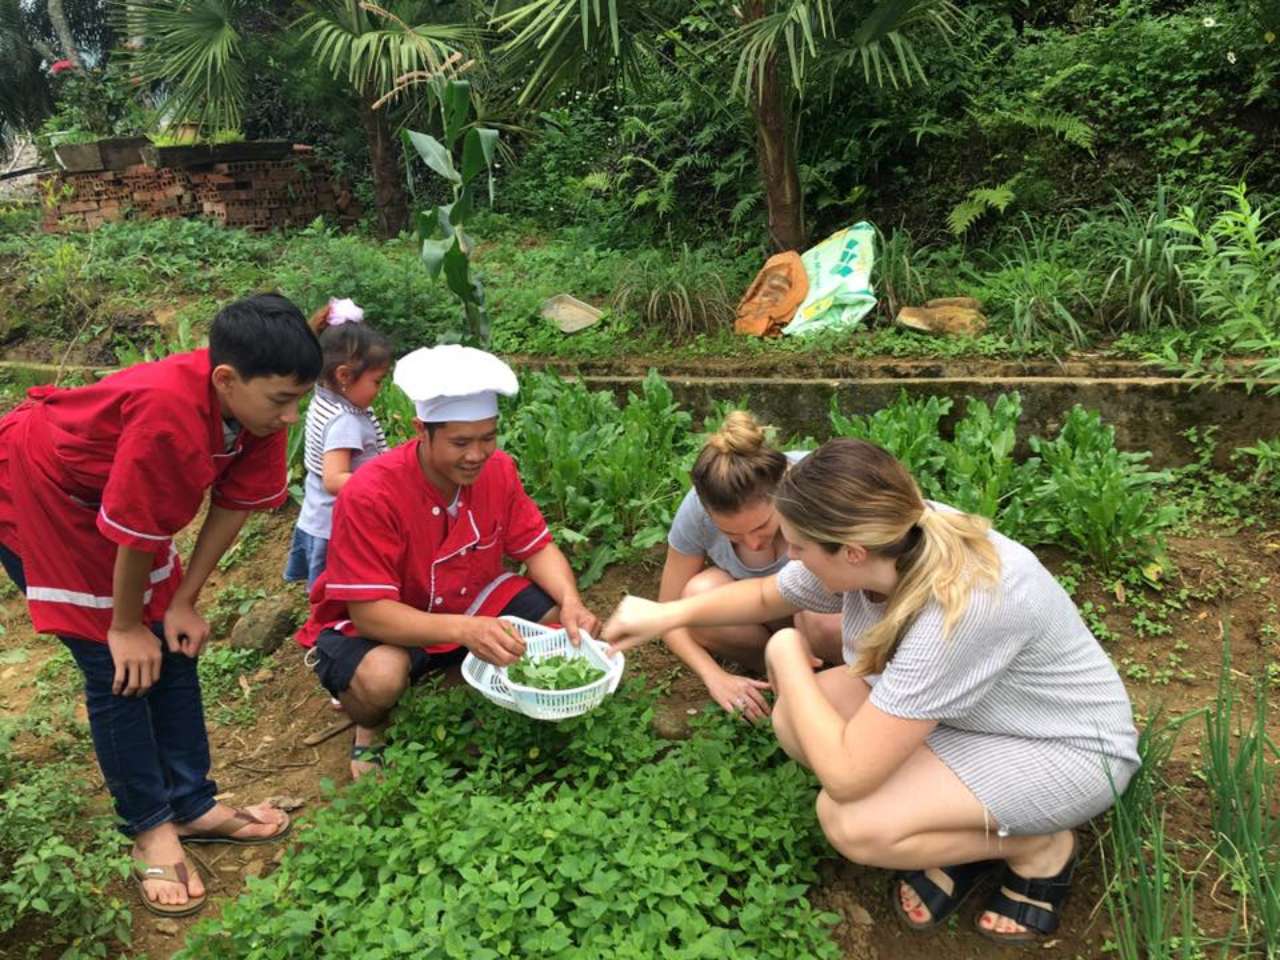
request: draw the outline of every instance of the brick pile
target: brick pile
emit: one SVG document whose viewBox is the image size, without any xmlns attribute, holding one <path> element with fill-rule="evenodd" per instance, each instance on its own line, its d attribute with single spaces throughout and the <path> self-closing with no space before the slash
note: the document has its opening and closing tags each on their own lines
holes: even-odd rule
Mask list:
<svg viewBox="0 0 1280 960">
<path fill-rule="evenodd" d="M 324 214 L 346 226 L 354 224 L 360 213 L 345 184 L 333 176 L 325 162 L 311 154 L 296 154 L 283 160 L 226 162 L 186 169 L 156 168 L 140 164 L 118 171 L 45 174 L 40 177 L 41 194 L 60 200 L 55 206 L 46 206 L 43 227 L 45 231 L 92 230 L 103 223 L 131 218 L 190 217 L 202 216 L 226 225 L 261 231 L 284 226 L 304 226 Z"/>
</svg>

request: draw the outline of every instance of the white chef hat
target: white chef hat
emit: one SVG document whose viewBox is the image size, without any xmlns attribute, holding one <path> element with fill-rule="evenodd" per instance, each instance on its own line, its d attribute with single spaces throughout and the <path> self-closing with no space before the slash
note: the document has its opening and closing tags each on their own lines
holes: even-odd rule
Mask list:
<svg viewBox="0 0 1280 960">
<path fill-rule="evenodd" d="M 426 424 L 454 421 L 473 422 L 498 416 L 498 395 L 513 396 L 519 391 L 515 374 L 507 364 L 492 354 L 473 348 L 452 344 L 428 348 L 420 348 L 402 357 L 395 365 L 393 381 L 414 403 L 418 419 Z"/>
</svg>

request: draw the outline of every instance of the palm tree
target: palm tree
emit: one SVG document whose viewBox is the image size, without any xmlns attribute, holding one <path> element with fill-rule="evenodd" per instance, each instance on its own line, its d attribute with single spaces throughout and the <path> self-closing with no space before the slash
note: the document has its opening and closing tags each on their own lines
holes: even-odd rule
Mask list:
<svg viewBox="0 0 1280 960">
<path fill-rule="evenodd" d="M 311 40 L 314 57 L 338 79 L 345 81 L 357 99 L 360 116 L 368 139 L 380 228 L 384 236 L 395 236 L 408 225 L 408 209 L 401 170 L 400 142 L 388 117 L 388 110 L 375 104 L 395 88 L 398 78 L 421 71 L 437 73 L 456 48 L 474 41 L 474 32 L 470 27 L 424 22 L 427 4 L 420 2 L 389 2 L 382 6 L 356 0 L 314 0 L 297 24 L 304 40 Z"/>
<path fill-rule="evenodd" d="M 302 16 L 291 24 L 275 21 L 278 31 L 297 31 L 303 41 L 310 42 L 316 62 L 345 84 L 357 104 L 368 139 L 379 227 L 385 236 L 395 236 L 408 225 L 408 210 L 402 182 L 399 143 L 385 109 L 373 109 L 379 98 L 393 88 L 398 77 L 411 72 L 436 70 L 456 46 L 471 42 L 475 32 L 469 27 L 426 22 L 429 4 L 423 0 L 390 0 L 382 6 L 360 0 L 305 0 Z M 135 55 L 142 78 L 165 85 L 171 90 L 171 115 L 178 119 L 191 119 L 210 129 L 239 127 L 246 95 L 243 33 L 250 18 L 261 14 L 261 4 L 252 0 L 129 0 L 124 5 L 125 33 L 145 40 Z"/>
<path fill-rule="evenodd" d="M 795 108 L 815 65 L 840 70 L 860 67 L 868 83 L 909 83 L 924 76 L 906 31 L 923 24 L 949 32 L 961 15 L 949 0 L 743 0 L 734 10 L 738 23 L 726 29 L 709 53 L 715 56 L 731 55 L 737 63 L 730 90 L 723 92 L 743 100 L 752 112 L 771 241 L 779 250 L 804 248 L 807 234 L 796 156 Z M 497 51 L 498 62 L 512 76 L 523 76 L 522 103 L 539 102 L 567 85 L 596 82 L 616 76 L 635 78 L 654 55 L 645 38 L 661 34 L 668 37 L 673 8 L 669 0 L 635 0 L 588 3 L 583 0 L 514 0 L 519 5 L 501 4 L 492 26 L 508 35 Z"/>
</svg>

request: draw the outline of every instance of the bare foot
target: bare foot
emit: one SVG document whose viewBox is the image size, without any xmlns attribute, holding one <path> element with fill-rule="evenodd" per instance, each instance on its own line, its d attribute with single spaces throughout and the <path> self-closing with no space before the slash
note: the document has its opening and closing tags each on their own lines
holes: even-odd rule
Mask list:
<svg viewBox="0 0 1280 960">
<path fill-rule="evenodd" d="M 1075 837 L 1070 829 L 1045 837 L 1046 843 L 1032 854 L 1015 860 L 1011 858 L 1007 862 L 1010 868 L 1020 876 L 1030 879 L 1055 877 L 1064 870 L 1075 851 Z M 1027 932 L 1026 927 L 1005 916 L 989 911 L 984 911 L 977 921 L 981 929 L 998 934 L 1014 934 Z M 1005 888 L 1004 893 L 1013 901 L 1026 902 L 1052 912 L 1056 909 L 1052 904 L 1032 899 Z"/>
<path fill-rule="evenodd" d="M 133 859 L 146 865 L 166 867 L 181 863 L 186 864 L 188 880 L 185 886 L 178 882 L 155 879 L 143 880 L 143 888 L 149 900 L 162 905 L 180 906 L 205 894 L 205 888 L 199 874 L 186 858 L 173 823 L 166 823 L 137 835 L 132 853 Z"/>
<path fill-rule="evenodd" d="M 282 811 L 266 802 L 242 809 L 259 819 L 262 823 L 246 822 L 230 834 L 231 837 L 243 839 L 271 837 L 275 835 L 287 818 Z M 213 828 L 234 814 L 234 810 L 223 803 L 218 803 L 202 816 L 186 823 L 177 825 L 177 835 L 184 836 L 203 834 Z"/>
</svg>

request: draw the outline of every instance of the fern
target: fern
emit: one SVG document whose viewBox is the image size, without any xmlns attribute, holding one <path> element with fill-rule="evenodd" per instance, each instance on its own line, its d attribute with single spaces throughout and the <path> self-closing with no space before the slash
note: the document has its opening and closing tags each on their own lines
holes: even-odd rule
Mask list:
<svg viewBox="0 0 1280 960">
<path fill-rule="evenodd" d="M 1015 185 L 1020 176 L 1016 175 L 993 187 L 980 187 L 970 191 L 966 199 L 952 208 L 947 217 L 948 227 L 955 237 L 964 234 L 971 225 L 992 209 L 1002 214 L 1016 197 Z"/>
<path fill-rule="evenodd" d="M 1050 134 L 1066 142 L 1092 153 L 1096 134 L 1087 121 L 1065 110 L 1048 109 L 1035 106 L 1027 106 L 1011 110 L 1001 109 L 985 112 L 969 111 L 970 115 L 984 132 L 1010 127 L 1018 127 L 1042 134 Z"/>
</svg>

